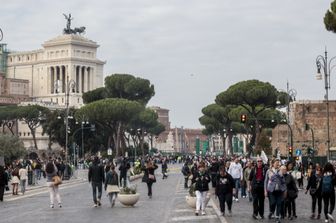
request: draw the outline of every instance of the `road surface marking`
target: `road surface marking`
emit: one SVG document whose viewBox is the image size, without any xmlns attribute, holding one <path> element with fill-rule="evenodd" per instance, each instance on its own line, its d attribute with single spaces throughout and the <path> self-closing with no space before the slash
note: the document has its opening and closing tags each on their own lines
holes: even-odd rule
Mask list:
<svg viewBox="0 0 336 223">
<path fill-rule="evenodd" d="M 206 215 L 202 216 L 189 216 L 175 217 L 170 220 L 173 221 L 178 222 L 185 221 L 192 221 L 203 220 L 216 219 L 218 218 L 217 215 Z"/>
</svg>

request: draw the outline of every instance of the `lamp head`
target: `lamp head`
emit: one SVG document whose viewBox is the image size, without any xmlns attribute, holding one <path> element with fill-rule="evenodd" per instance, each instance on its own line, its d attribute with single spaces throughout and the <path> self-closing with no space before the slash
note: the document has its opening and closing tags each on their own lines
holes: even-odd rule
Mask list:
<svg viewBox="0 0 336 223">
<path fill-rule="evenodd" d="M 322 80 L 322 76 L 320 68 L 317 69 L 316 79 L 318 80 Z"/>
</svg>

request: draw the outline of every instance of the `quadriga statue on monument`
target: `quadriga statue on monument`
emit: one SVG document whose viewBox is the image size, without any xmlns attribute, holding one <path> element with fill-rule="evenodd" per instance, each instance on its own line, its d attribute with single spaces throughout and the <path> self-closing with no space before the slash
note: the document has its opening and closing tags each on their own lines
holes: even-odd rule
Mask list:
<svg viewBox="0 0 336 223">
<path fill-rule="evenodd" d="M 78 34 L 76 33 L 80 34 L 85 33 L 85 27 L 83 26 L 78 28 L 72 29 L 71 28 L 71 20 L 75 19 L 70 15 L 72 14 L 67 15 L 63 13 L 64 16 L 67 22 L 66 24 L 66 28 L 63 29 L 63 33 L 66 34 Z"/>
</svg>

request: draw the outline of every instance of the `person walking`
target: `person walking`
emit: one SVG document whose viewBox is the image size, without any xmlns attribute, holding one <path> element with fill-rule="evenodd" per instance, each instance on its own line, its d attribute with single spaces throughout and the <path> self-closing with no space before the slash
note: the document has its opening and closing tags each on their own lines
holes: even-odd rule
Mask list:
<svg viewBox="0 0 336 223">
<path fill-rule="evenodd" d="M 19 173 L 19 166 L 16 166 L 12 172 L 12 178 L 11 182 L 12 186 L 12 194 L 14 195 L 18 195 L 18 186 L 20 182 Z"/>
<path fill-rule="evenodd" d="M 269 201 L 269 214 L 268 218 L 270 219 L 274 218 L 274 216 L 276 205 L 275 197 L 273 196 L 273 192 L 274 188 L 272 188 L 272 192 L 269 187 L 271 184 L 272 180 L 271 180 L 273 175 L 275 175 L 279 170 L 279 166 L 280 164 L 278 159 L 274 159 L 272 160 L 271 161 L 271 167 L 267 170 L 264 183 L 265 197 L 268 197 Z"/>
<path fill-rule="evenodd" d="M 298 188 L 297 188 L 295 180 L 291 173 L 292 165 L 291 161 L 290 163 L 289 161 L 287 164 L 287 171 L 284 167 L 283 172 L 283 176 L 284 174 L 287 190 L 287 196 L 285 200 L 284 211 L 284 217 L 288 212 L 288 218 L 289 220 L 293 220 L 296 215 L 296 208 L 295 201 L 298 196 Z"/>
<path fill-rule="evenodd" d="M 218 173 L 216 177 L 213 178 L 217 181 L 215 183 L 216 187 L 215 192 L 218 197 L 220 206 L 220 209 L 223 216 L 225 216 L 225 203 L 227 204 L 228 208 L 228 216 L 232 216 L 232 204 L 233 188 L 235 187 L 235 183 L 234 180 L 230 174 L 226 171 L 224 166 L 222 166 L 219 170 L 219 175 Z"/>
<path fill-rule="evenodd" d="M 252 202 L 253 198 L 252 197 L 251 192 L 252 191 L 248 190 L 249 186 L 248 184 L 249 178 L 252 168 L 252 163 L 251 161 L 247 161 L 246 165 L 243 171 L 243 181 L 242 185 L 245 186 L 241 188 L 244 188 L 244 194 L 242 189 L 242 196 L 246 197 L 246 190 L 248 193 L 248 197 L 250 202 Z"/>
<path fill-rule="evenodd" d="M 276 223 L 280 223 L 280 217 L 282 210 L 282 205 L 286 196 L 286 192 L 287 188 L 286 187 L 286 183 L 284 175 L 286 172 L 286 165 L 285 167 L 284 165 L 280 167 L 279 171 L 273 174 L 271 178 L 267 189 L 274 203 L 276 214 Z"/>
<path fill-rule="evenodd" d="M 163 175 L 162 179 L 167 179 L 168 177 L 167 173 L 168 171 L 168 163 L 166 158 L 165 157 L 162 161 L 162 167 L 161 165 L 162 175 Z"/>
<path fill-rule="evenodd" d="M 130 168 L 130 164 L 125 157 L 124 157 L 121 162 L 119 169 L 120 173 L 120 186 L 125 187 L 127 186 L 127 172 Z"/>
<path fill-rule="evenodd" d="M 332 214 L 335 207 L 335 192 L 334 188 L 336 181 L 335 176 L 335 172 L 334 168 L 332 164 L 328 162 L 329 163 L 326 163 L 323 169 L 322 180 L 321 184 L 321 189 L 324 207 L 325 221 L 325 222 L 329 222 L 329 220 L 334 221 Z"/>
<path fill-rule="evenodd" d="M 59 191 L 59 184 L 55 183 L 54 181 L 54 177 L 61 177 L 57 175 L 58 171 L 56 165 L 51 161 L 46 164 L 45 172 L 46 170 L 47 185 L 49 190 L 50 200 L 50 208 L 54 208 L 54 204 L 55 200 L 58 202 L 58 206 L 61 208 L 62 207 L 60 194 Z"/>
<path fill-rule="evenodd" d="M 216 184 L 219 170 L 219 164 L 216 158 L 212 158 L 211 164 L 209 169 L 211 176 L 211 178 L 212 188 L 216 188 Z"/>
<path fill-rule="evenodd" d="M 8 176 L 4 168 L 5 167 L 0 165 L 0 202 L 3 202 L 4 192 L 6 187 L 8 187 Z"/>
<path fill-rule="evenodd" d="M 205 168 L 205 164 L 204 162 L 200 162 L 199 166 L 197 171 L 193 174 L 192 183 L 195 183 L 196 204 L 196 208 L 195 215 L 199 215 L 200 210 L 202 215 L 206 215 L 205 209 L 206 207 L 206 201 L 207 193 L 209 190 L 210 175 L 207 172 Z"/>
<path fill-rule="evenodd" d="M 142 168 L 143 172 L 144 170 L 144 175 L 142 179 L 142 182 L 145 182 L 147 184 L 148 192 L 148 196 L 151 200 L 152 196 L 152 184 L 156 182 L 155 171 L 158 167 L 153 161 L 149 160 L 148 160 L 145 167 Z"/>
<path fill-rule="evenodd" d="M 26 190 L 26 185 L 28 178 L 28 172 L 25 166 L 23 165 L 22 164 L 19 170 L 19 175 L 20 181 L 21 191 L 22 195 L 24 195 Z"/>
<path fill-rule="evenodd" d="M 248 191 L 252 194 L 253 202 L 253 213 L 252 217 L 257 220 L 259 215 L 261 219 L 264 219 L 264 208 L 265 192 L 264 194 L 265 181 L 267 169 L 263 164 L 262 158 L 258 158 L 256 167 L 252 168 L 248 179 Z"/>
<path fill-rule="evenodd" d="M 94 207 L 101 206 L 102 188 L 102 186 L 105 181 L 105 177 L 104 170 L 103 166 L 100 165 L 100 162 L 98 157 L 94 157 L 93 163 L 89 168 L 88 175 L 88 179 L 89 183 L 91 183 L 93 195 Z M 98 199 L 97 196 L 97 189 L 98 191 Z"/>
<path fill-rule="evenodd" d="M 119 184 L 118 186 L 119 182 L 118 175 L 115 170 L 115 166 L 113 165 L 111 165 L 109 170 L 106 175 L 105 186 L 105 190 L 108 194 L 109 199 L 111 207 L 111 208 L 114 207 L 116 198 L 117 198 L 119 191 L 120 193 Z"/>
<path fill-rule="evenodd" d="M 184 177 L 184 187 L 185 189 L 188 188 L 188 184 L 189 176 L 191 175 L 191 171 L 188 165 L 188 161 L 186 161 L 183 166 L 181 171 Z"/>
<path fill-rule="evenodd" d="M 311 196 L 312 202 L 312 213 L 310 218 L 313 219 L 315 219 L 315 215 L 316 205 L 317 203 L 317 207 L 318 211 L 317 214 L 316 219 L 320 219 L 322 208 L 322 190 L 321 186 L 322 176 L 322 172 L 320 167 L 318 167 L 315 169 L 316 170 L 311 172 L 308 183 L 307 185 L 305 194 L 307 194 L 309 190 L 309 192 Z"/>
<path fill-rule="evenodd" d="M 235 191 L 234 198 L 237 203 L 239 201 L 238 197 L 240 185 L 242 180 L 243 180 L 243 169 L 240 163 L 238 158 L 236 158 L 234 162 L 232 162 L 229 168 L 228 172 L 233 178 L 235 182 Z"/>
</svg>

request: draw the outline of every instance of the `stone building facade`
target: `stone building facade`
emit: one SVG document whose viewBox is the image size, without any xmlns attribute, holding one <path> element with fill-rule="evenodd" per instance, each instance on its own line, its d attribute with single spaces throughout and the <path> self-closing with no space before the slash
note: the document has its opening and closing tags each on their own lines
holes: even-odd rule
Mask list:
<svg viewBox="0 0 336 223">
<path fill-rule="evenodd" d="M 65 109 L 67 93 L 69 93 L 69 107 L 74 107 L 78 108 L 83 105 L 82 94 L 86 92 L 103 86 L 104 77 L 103 74 L 103 69 L 105 62 L 97 59 L 97 48 L 100 46 L 95 42 L 77 34 L 65 34 L 44 42 L 42 49 L 23 52 L 8 52 L 6 55 L 6 68 L 4 84 L 0 86 L 6 94 L 15 95 L 24 95 L 30 99 L 23 104 L 38 104 L 53 109 Z M 26 148 L 32 148 L 34 144 L 33 139 L 25 123 L 19 122 L 18 127 L 18 135 L 23 141 Z M 36 136 L 38 149 L 46 150 L 48 146 L 48 135 L 42 135 L 42 129 L 39 127 L 36 131 Z M 59 147 L 59 145 L 53 145 L 54 148 Z M 15 102 L 21 103 L 21 100 Z"/>
<path fill-rule="evenodd" d="M 293 134 L 293 152 L 294 156 L 297 149 L 302 149 L 302 154 L 305 155 L 308 147 L 313 147 L 313 143 L 318 155 L 325 157 L 327 149 L 327 109 L 325 101 L 305 101 L 297 101 L 290 103 L 289 121 Z M 282 155 L 288 155 L 288 148 L 290 144 L 290 130 L 286 124 L 279 124 L 272 130 L 272 149 L 279 148 Z M 331 151 L 333 151 L 336 146 L 336 101 L 329 101 L 330 143 Z M 305 128 L 308 123 L 309 129 Z"/>
<path fill-rule="evenodd" d="M 65 34 L 45 42 L 42 49 L 25 52 L 9 52 L 7 60 L 7 70 L 6 77 L 14 79 L 23 79 L 29 81 L 29 87 L 28 92 L 30 97 L 37 101 L 43 101 L 54 102 L 61 105 L 65 105 L 65 94 L 70 85 L 66 85 L 72 80 L 75 84 L 71 91 L 71 95 L 68 105 L 78 107 L 83 105 L 82 97 L 82 93 L 98 88 L 103 86 L 103 68 L 104 62 L 96 58 L 98 45 L 94 41 L 87 39 L 80 35 L 72 34 Z"/>
</svg>

